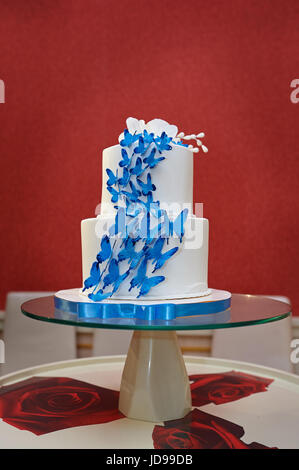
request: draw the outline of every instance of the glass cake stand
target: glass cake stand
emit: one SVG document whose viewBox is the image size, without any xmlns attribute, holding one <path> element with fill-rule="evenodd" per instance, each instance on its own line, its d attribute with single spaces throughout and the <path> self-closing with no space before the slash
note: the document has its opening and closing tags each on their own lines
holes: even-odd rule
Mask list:
<svg viewBox="0 0 299 470">
<path fill-rule="evenodd" d="M 85 327 L 119 329 L 129 329 L 134 331 L 123 372 L 120 391 L 119 408 L 122 413 L 130 418 L 159 422 L 182 418 L 191 410 L 191 396 L 189 382 L 183 357 L 177 341 L 176 330 L 198 330 L 236 327 L 263 324 L 283 319 L 291 314 L 291 305 L 262 296 L 236 294 L 232 294 L 230 308 L 217 313 L 202 314 L 182 317 L 169 320 L 144 320 L 132 318 L 95 318 L 81 317 L 73 313 L 56 309 L 54 305 L 54 296 L 42 297 L 25 302 L 21 307 L 22 312 L 28 317 L 43 321 Z M 123 308 L 121 302 L 118 307 Z"/>
</svg>

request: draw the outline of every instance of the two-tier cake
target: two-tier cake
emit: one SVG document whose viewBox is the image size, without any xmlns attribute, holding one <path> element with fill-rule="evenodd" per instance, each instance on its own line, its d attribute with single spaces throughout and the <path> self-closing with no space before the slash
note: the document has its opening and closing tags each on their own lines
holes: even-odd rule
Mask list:
<svg viewBox="0 0 299 470">
<path fill-rule="evenodd" d="M 187 135 L 178 132 L 177 127 L 157 118 L 147 123 L 128 117 L 126 130 L 120 135 L 118 144 L 104 150 L 102 163 L 103 173 L 101 211 L 97 217 L 83 220 L 81 224 L 82 247 L 83 283 L 81 295 L 95 302 L 102 302 L 108 299 L 124 299 L 160 300 L 202 297 L 209 294 L 207 281 L 208 267 L 208 220 L 194 215 L 193 202 L 193 155 L 201 149 L 206 153 L 207 149 L 202 143 L 203 133 Z M 196 146 L 189 145 L 193 139 Z"/>
</svg>

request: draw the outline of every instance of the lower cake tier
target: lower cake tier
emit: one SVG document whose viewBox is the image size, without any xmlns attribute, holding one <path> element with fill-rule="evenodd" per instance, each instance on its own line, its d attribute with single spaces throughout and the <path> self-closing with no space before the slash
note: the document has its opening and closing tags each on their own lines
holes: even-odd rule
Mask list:
<svg viewBox="0 0 299 470">
<path fill-rule="evenodd" d="M 196 297 L 210 294 L 207 283 L 208 267 L 208 243 L 209 223 L 207 219 L 189 216 L 185 225 L 185 234 L 181 243 L 177 237 L 170 237 L 165 243 L 162 251 L 163 253 L 173 248 L 178 247 L 176 252 L 162 267 L 152 274 L 154 266 L 151 260 L 148 263 L 146 276 L 164 276 L 165 280 L 152 288 L 145 296 L 139 298 L 143 300 L 160 300 Z M 108 234 L 108 229 L 114 222 L 114 217 L 101 215 L 96 218 L 85 219 L 81 223 L 82 255 L 83 287 L 85 280 L 89 277 L 92 264 L 96 261 L 97 255 L 101 251 L 100 243 L 103 235 Z M 136 299 L 140 290 L 137 286 L 130 290 L 130 282 L 137 273 L 139 267 L 136 267 L 121 284 L 111 298 L 120 299 Z M 123 273 L 129 266 L 125 259 L 120 265 Z M 92 292 L 94 288 L 82 290 L 82 295 L 87 295 Z M 115 245 L 115 237 L 110 237 L 111 246 Z"/>
</svg>

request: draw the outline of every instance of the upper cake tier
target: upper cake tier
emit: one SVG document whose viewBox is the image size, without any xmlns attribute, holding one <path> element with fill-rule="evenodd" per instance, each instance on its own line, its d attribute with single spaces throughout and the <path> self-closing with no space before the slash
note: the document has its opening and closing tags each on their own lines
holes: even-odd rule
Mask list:
<svg viewBox="0 0 299 470">
<path fill-rule="evenodd" d="M 172 149 L 164 153 L 165 159 L 159 162 L 158 166 L 152 169 L 152 176 L 156 189 L 154 195 L 156 200 L 159 200 L 161 205 L 165 204 L 173 206 L 173 211 L 176 212 L 176 206 L 178 211 L 183 205 L 187 204 L 192 207 L 193 201 L 193 162 L 194 158 L 193 153 L 189 148 L 181 145 L 172 144 Z M 106 170 L 109 169 L 115 174 L 119 168 L 119 163 L 121 159 L 121 151 L 122 147 L 119 144 L 114 146 L 104 149 L 103 153 L 102 170 L 103 179 L 102 184 L 101 214 L 106 215 L 115 213 L 115 205 L 111 200 L 111 194 L 108 190 L 107 182 L 109 178 Z M 131 165 L 134 166 L 138 157 L 136 155 Z"/>
</svg>

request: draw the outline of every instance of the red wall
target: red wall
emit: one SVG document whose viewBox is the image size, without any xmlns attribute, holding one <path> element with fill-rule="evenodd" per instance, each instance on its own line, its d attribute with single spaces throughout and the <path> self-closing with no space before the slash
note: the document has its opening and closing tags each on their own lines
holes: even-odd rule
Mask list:
<svg viewBox="0 0 299 470">
<path fill-rule="evenodd" d="M 155 117 L 164 118 L 186 132 L 205 130 L 209 154 L 195 157 L 195 200 L 204 202 L 204 215 L 210 219 L 209 286 L 245 293 L 281 294 L 290 296 L 299 315 L 298 270 L 298 209 L 299 105 L 290 101 L 290 81 L 299 77 L 299 1 L 208 0 L 114 0 L 0 0 L 0 77 L 6 84 L 6 103 L 0 105 L 1 205 L 1 309 L 8 291 L 33 290 L 53 290 L 79 286 L 81 281 L 80 220 L 93 215 L 101 190 L 101 150 L 114 144 L 129 115 L 149 120 Z"/>
</svg>

